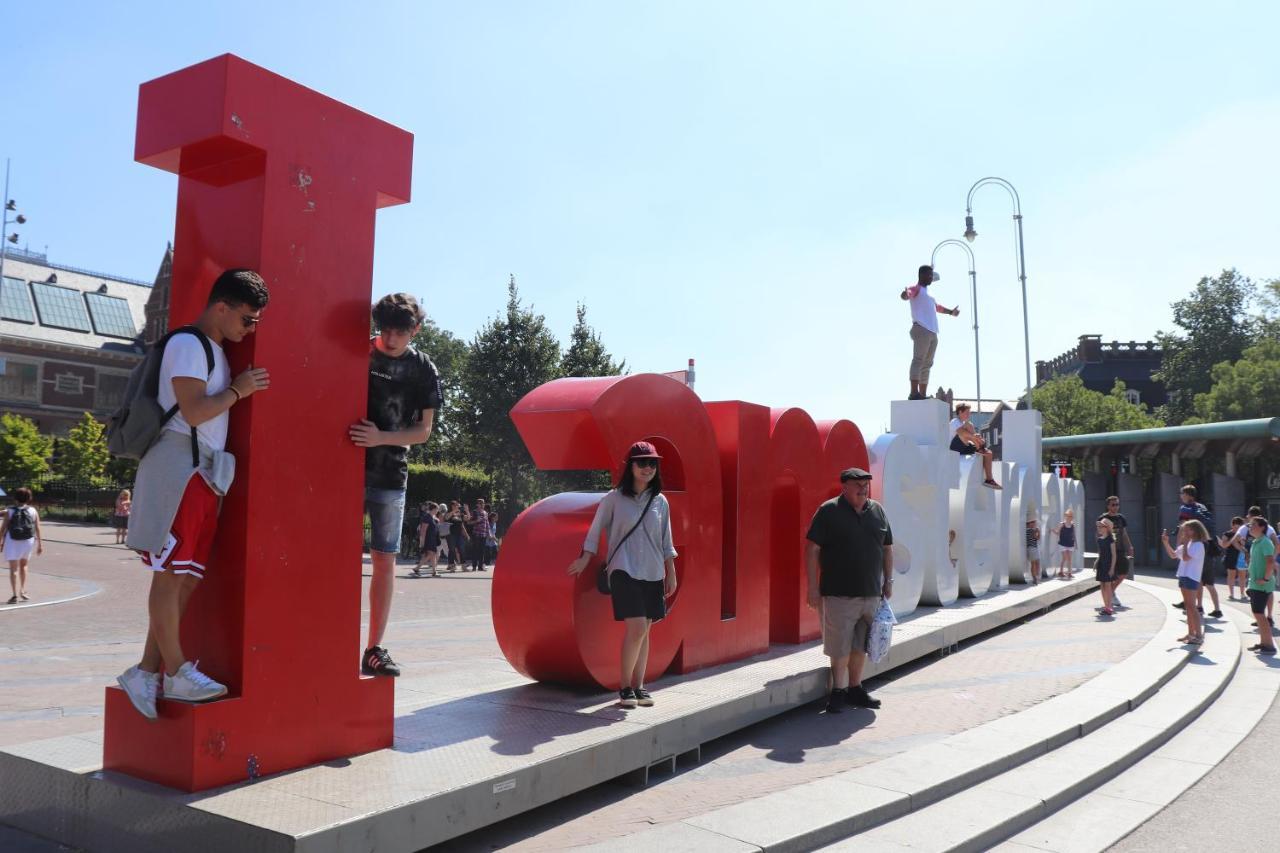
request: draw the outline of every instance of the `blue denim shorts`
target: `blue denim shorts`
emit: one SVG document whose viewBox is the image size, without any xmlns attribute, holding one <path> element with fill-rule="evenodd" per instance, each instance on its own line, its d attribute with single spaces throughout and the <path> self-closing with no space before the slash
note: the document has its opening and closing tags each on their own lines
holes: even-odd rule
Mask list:
<svg viewBox="0 0 1280 853">
<path fill-rule="evenodd" d="M 405 490 L 366 488 L 364 506 L 371 523 L 371 550 L 386 553 L 399 554 L 405 506 Z"/>
<path fill-rule="evenodd" d="M 1179 577 L 1178 580 L 1180 589 L 1194 591 L 1199 589 L 1201 585 L 1200 582 L 1188 577 Z"/>
</svg>

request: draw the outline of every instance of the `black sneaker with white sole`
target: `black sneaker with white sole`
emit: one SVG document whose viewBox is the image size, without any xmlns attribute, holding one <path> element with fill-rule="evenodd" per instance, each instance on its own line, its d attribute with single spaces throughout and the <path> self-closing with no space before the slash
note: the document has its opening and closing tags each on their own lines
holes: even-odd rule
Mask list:
<svg viewBox="0 0 1280 853">
<path fill-rule="evenodd" d="M 635 697 L 638 706 L 643 707 L 651 707 L 655 704 L 650 694 L 645 688 L 634 688 Z"/>
<path fill-rule="evenodd" d="M 628 686 L 620 689 L 619 694 L 619 705 L 625 709 L 632 709 L 636 708 L 638 702 L 635 690 Z"/>
<path fill-rule="evenodd" d="M 386 649 L 379 646 L 367 648 L 362 656 L 361 671 L 363 675 L 397 677 L 402 673 L 399 667 L 392 659 Z"/>
</svg>

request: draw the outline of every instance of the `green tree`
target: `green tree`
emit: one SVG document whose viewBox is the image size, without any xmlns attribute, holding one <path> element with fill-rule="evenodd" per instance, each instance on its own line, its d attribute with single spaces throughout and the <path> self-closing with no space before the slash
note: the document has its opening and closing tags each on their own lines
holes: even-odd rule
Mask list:
<svg viewBox="0 0 1280 853">
<path fill-rule="evenodd" d="M 1268 336 L 1246 349 L 1238 361 L 1219 363 L 1212 368 L 1212 387 L 1208 392 L 1196 395 L 1195 402 L 1197 414 L 1207 422 L 1280 416 L 1280 338 Z"/>
<path fill-rule="evenodd" d="M 615 362 L 603 343 L 598 332 L 585 322 L 586 306 L 580 303 L 577 306 L 577 319 L 571 334 L 570 344 L 561 361 L 561 374 L 566 377 L 595 377 L 620 375 L 625 372 L 625 362 Z"/>
<path fill-rule="evenodd" d="M 1248 304 L 1255 293 L 1254 283 L 1234 269 L 1227 269 L 1215 278 L 1202 278 L 1188 297 L 1172 304 L 1174 322 L 1180 331 L 1158 333 L 1157 338 L 1163 348 L 1162 367 L 1152 377 L 1163 383 L 1170 401 L 1159 409 L 1159 416 L 1171 424 L 1180 424 L 1196 414 L 1196 395 L 1209 392 L 1213 382 L 1212 371 L 1216 364 L 1237 361 L 1254 339 L 1255 329 L 1247 313 Z"/>
<path fill-rule="evenodd" d="M 413 340 L 413 346 L 419 351 L 429 356 L 439 372 L 444 399 L 442 409 L 436 413 L 431 440 L 427 443 L 410 447 L 409 458 L 410 462 L 465 462 L 468 457 L 468 437 L 463 428 L 461 413 L 466 410 L 463 376 L 469 352 L 467 343 L 428 318 Z"/>
<path fill-rule="evenodd" d="M 50 469 L 49 458 L 53 449 L 53 439 L 40 433 L 35 423 L 29 419 L 15 414 L 6 413 L 0 417 L 0 477 L 9 490 L 17 486 L 28 484 L 36 478 L 48 473 Z"/>
<path fill-rule="evenodd" d="M 472 340 L 462 375 L 463 412 L 461 428 L 469 435 L 471 457 L 492 476 L 496 499 L 504 517 L 508 518 L 538 498 L 543 489 L 530 455 L 519 436 L 509 415 L 510 410 L 525 394 L 560 375 L 560 344 L 546 325 L 545 317 L 521 303 L 514 276 L 509 281 L 507 309 L 486 324 Z"/>
<path fill-rule="evenodd" d="M 1157 427 L 1165 425 L 1160 419 L 1148 413 L 1142 405 L 1130 403 L 1125 397 L 1125 384 L 1118 379 L 1109 395 L 1087 389 L 1078 375 L 1070 374 L 1047 381 L 1032 390 L 1032 406 L 1042 413 L 1044 437 L 1089 434 Z"/>
<path fill-rule="evenodd" d="M 58 473 L 70 479 L 96 480 L 104 476 L 111 455 L 107 448 L 104 425 L 99 422 L 89 413 L 85 412 L 79 422 L 70 430 L 66 439 L 60 443 L 56 467 Z"/>
</svg>

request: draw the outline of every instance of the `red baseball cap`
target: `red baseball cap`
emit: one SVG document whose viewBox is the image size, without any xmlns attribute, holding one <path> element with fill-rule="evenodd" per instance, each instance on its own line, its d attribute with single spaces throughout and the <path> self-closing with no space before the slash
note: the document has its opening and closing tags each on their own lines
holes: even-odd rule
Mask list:
<svg viewBox="0 0 1280 853">
<path fill-rule="evenodd" d="M 645 458 L 660 459 L 662 458 L 653 444 L 645 441 L 640 441 L 633 444 L 630 448 L 626 457 L 628 461 L 631 460 Z"/>
</svg>

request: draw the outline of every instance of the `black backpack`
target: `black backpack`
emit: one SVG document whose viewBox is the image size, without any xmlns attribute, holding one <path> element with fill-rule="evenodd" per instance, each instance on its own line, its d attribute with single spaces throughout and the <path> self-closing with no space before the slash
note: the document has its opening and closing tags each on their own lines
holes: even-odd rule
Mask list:
<svg viewBox="0 0 1280 853">
<path fill-rule="evenodd" d="M 215 363 L 211 342 L 196 326 L 184 326 L 170 332 L 150 348 L 142 362 L 136 366 L 130 375 L 121 407 L 111 417 L 106 432 L 108 449 L 115 456 L 140 460 L 161 435 L 166 423 L 179 411 L 176 403 L 166 411 L 161 409 L 158 400 L 160 369 L 166 345 L 176 334 L 193 334 L 201 343 L 205 353 L 209 378 L 214 373 Z M 196 427 L 191 427 L 191 438 L 193 466 L 198 467 L 199 459 Z"/>
<path fill-rule="evenodd" d="M 31 540 L 34 536 L 34 526 L 30 510 L 24 507 L 14 506 L 12 510 L 12 514 L 7 531 L 9 538 L 18 541 Z"/>
</svg>

